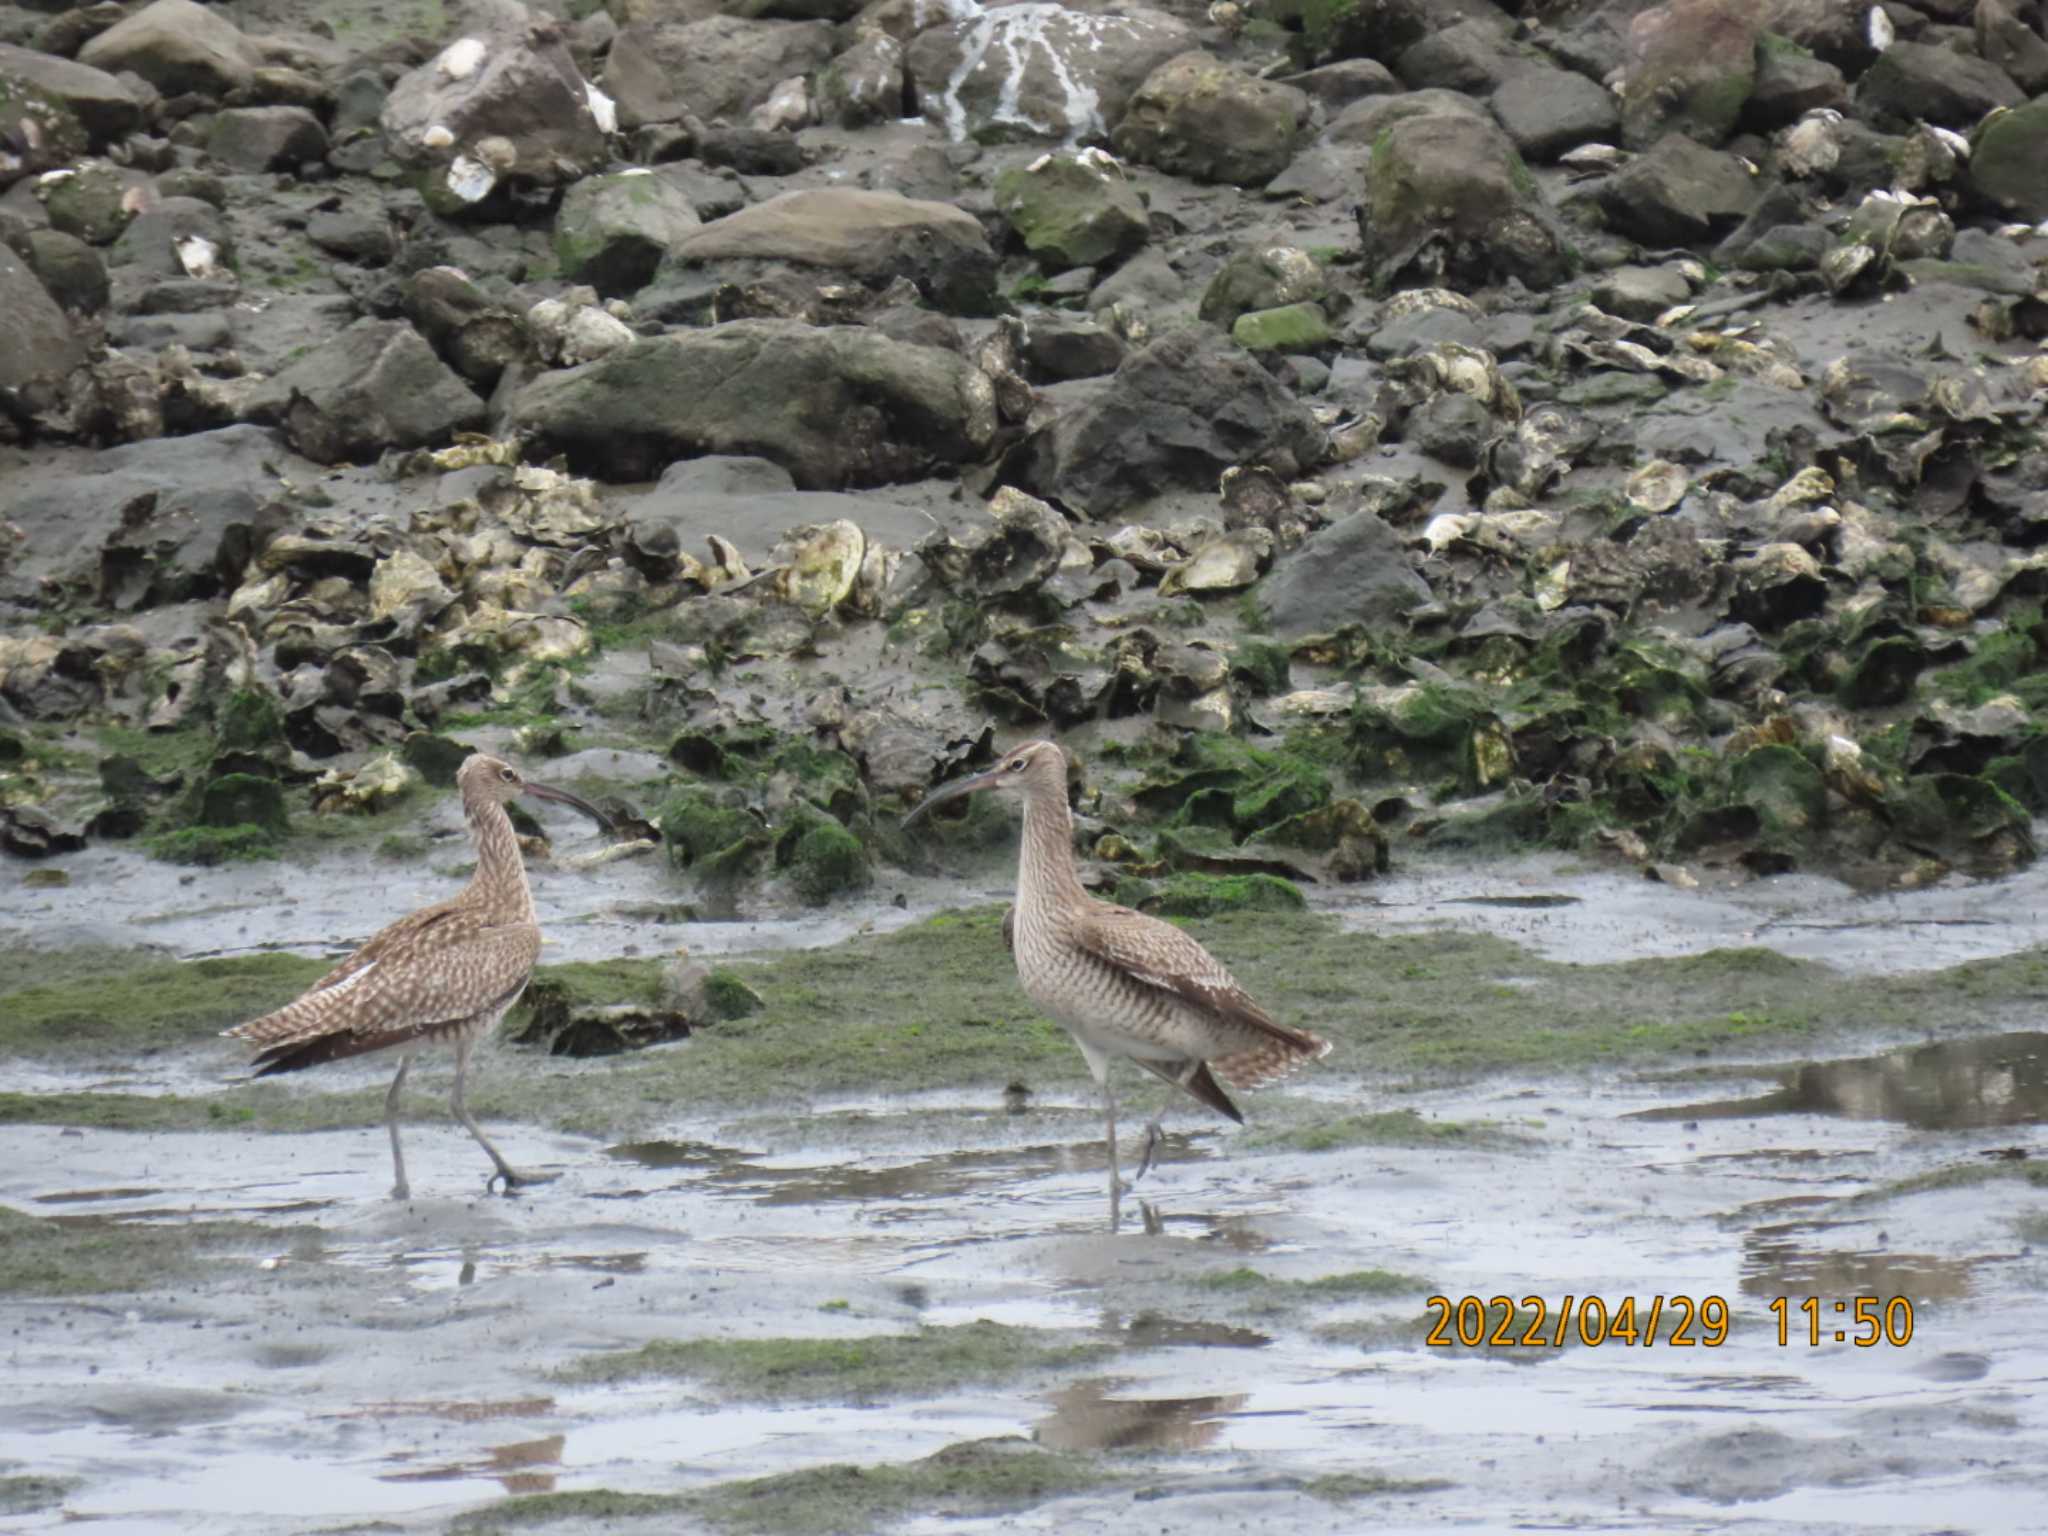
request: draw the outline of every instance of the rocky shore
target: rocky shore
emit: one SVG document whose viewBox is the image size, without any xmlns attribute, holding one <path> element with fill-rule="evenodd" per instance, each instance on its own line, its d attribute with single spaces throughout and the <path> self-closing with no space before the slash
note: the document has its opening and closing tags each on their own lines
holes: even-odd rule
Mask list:
<svg viewBox="0 0 2048 1536">
<path fill-rule="evenodd" d="M 547 6 L 31 3 L 0 6 L 0 847 L 28 862 L 123 839 L 180 863 L 273 858 L 314 836 L 406 855 L 403 828 L 472 744 L 545 760 L 612 746 L 633 775 L 579 782 L 620 815 L 617 854 L 666 858 L 682 888 L 743 906 L 831 902 L 945 850 L 995 859 L 1008 834 L 992 810 L 909 845 L 895 822 L 936 781 L 1024 734 L 1055 734 L 1080 758 L 1082 831 L 1100 885 L 1163 912 L 1298 902 L 1302 883 L 1365 880 L 1415 851 L 1564 846 L 1682 884 L 1807 868 L 1886 888 L 2025 864 L 2048 792 L 2048 625 L 2048 47 L 2037 2 L 1708 0 L 1498 6 L 1489 0 L 981 6 L 974 0 L 574 0 Z"/>
</svg>

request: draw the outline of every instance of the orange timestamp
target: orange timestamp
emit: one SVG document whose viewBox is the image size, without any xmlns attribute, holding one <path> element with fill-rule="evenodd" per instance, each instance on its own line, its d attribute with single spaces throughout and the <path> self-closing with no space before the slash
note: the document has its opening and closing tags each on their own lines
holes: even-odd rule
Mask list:
<svg viewBox="0 0 2048 1536">
<path fill-rule="evenodd" d="M 1437 1317 L 1424 1342 L 1433 1347 L 1562 1348 L 1568 1343 L 1713 1348 L 1726 1343 L 1732 1322 L 1729 1306 L 1723 1296 L 1654 1295 L 1640 1302 L 1631 1295 L 1611 1304 L 1601 1297 L 1567 1295 L 1554 1305 L 1541 1296 L 1479 1298 L 1469 1295 L 1456 1299 L 1441 1294 L 1427 1298 L 1426 1305 Z"/>
<path fill-rule="evenodd" d="M 1882 1344 L 1902 1348 L 1912 1340 L 1914 1325 L 1914 1308 L 1910 1299 L 1901 1295 L 1888 1298 L 1865 1296 L 1827 1300 L 1811 1296 L 1794 1303 L 1791 1297 L 1779 1296 L 1768 1304 L 1777 1321 L 1777 1343 L 1784 1347 L 1800 1340 L 1794 1320 L 1796 1314 L 1804 1314 L 1803 1342 L 1814 1348 L 1829 1340 L 1867 1349 Z"/>
</svg>

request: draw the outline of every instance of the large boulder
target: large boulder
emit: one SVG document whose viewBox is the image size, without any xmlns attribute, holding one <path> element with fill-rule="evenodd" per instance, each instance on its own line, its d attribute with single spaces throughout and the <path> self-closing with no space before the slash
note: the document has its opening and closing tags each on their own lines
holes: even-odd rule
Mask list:
<svg viewBox="0 0 2048 1536">
<path fill-rule="evenodd" d="M 1720 144 L 1732 134 L 1755 85 L 1760 18 L 1755 0 L 1668 0 L 1636 15 L 1629 29 L 1630 59 L 1622 96 L 1621 118 L 1626 141 L 1633 146 L 1649 146 L 1669 131 L 1683 132 L 1702 144 Z"/>
<path fill-rule="evenodd" d="M 1332 632 L 1354 623 L 1374 632 L 1396 629 L 1407 615 L 1433 599 L 1430 586 L 1412 565 L 1402 535 L 1370 511 L 1359 511 L 1323 529 L 1279 562 L 1254 595 L 1276 635 L 1283 640 Z"/>
<path fill-rule="evenodd" d="M 1985 60 L 2001 69 L 2023 90 L 2034 95 L 2048 90 L 2048 39 L 2044 39 L 2038 14 L 2034 26 L 2021 19 L 2016 7 L 2020 0 L 1978 0 L 1973 17 L 1978 50 Z"/>
<path fill-rule="evenodd" d="M 156 0 L 95 36 L 79 50 L 78 62 L 113 75 L 130 70 L 167 96 L 195 93 L 217 96 L 248 87 L 264 59 L 258 46 L 217 10 L 188 0 Z"/>
<path fill-rule="evenodd" d="M 267 381 L 248 407 L 253 418 L 279 421 L 294 448 L 312 460 L 328 463 L 373 460 L 386 449 L 426 446 L 457 430 L 481 428 L 487 415 L 483 401 L 445 364 L 411 326 L 398 320 L 362 319 Z"/>
<path fill-rule="evenodd" d="M 1030 252 L 1049 268 L 1090 266 L 1124 257 L 1145 243 L 1149 234 L 1148 211 L 1120 167 L 1097 150 L 1041 156 L 1027 165 L 1010 167 L 997 175 L 993 190 L 996 207 Z"/>
<path fill-rule="evenodd" d="M 638 167 L 579 181 L 564 194 L 554 225 L 554 246 L 562 276 L 569 281 L 588 283 L 607 296 L 632 294 L 648 282 L 671 246 L 703 226 L 686 191 L 654 169 Z"/>
<path fill-rule="evenodd" d="M 2001 68 L 1983 59 L 1932 44 L 1896 42 L 1878 56 L 1857 82 L 1855 98 L 1859 112 L 1877 127 L 1898 130 L 1922 121 L 1958 129 L 1969 129 L 1994 108 L 2018 106 L 2024 99 L 2022 91 Z"/>
<path fill-rule="evenodd" d="M 974 461 L 988 447 L 995 429 L 994 393 L 987 377 L 952 352 L 893 341 L 865 327 L 811 327 L 784 320 L 743 320 L 641 340 L 582 367 L 543 374 L 510 400 L 507 425 L 568 456 L 584 472 L 623 482 L 650 478 L 675 458 L 707 453 L 757 455 L 783 465 L 802 489 L 838 489 L 916 479 L 940 465 Z"/>
<path fill-rule="evenodd" d="M 906 78 L 903 44 L 885 32 L 873 32 L 862 35 L 818 74 L 815 93 L 820 120 L 849 128 L 903 116 Z"/>
<path fill-rule="evenodd" d="M 303 106 L 276 105 L 227 109 L 214 116 L 207 140 L 208 156 L 233 170 L 254 174 L 324 160 L 328 149 L 328 137 L 317 116 Z"/>
<path fill-rule="evenodd" d="M 2048 155 L 2042 152 L 2048 144 L 2048 94 L 2010 112 L 2000 114 L 1981 126 L 1974 138 L 1970 167 L 1970 183 L 1979 195 L 2012 216 L 2032 221 L 2048 220 Z"/>
<path fill-rule="evenodd" d="M 66 59 L 20 47 L 0 44 L 0 81 L 22 81 L 64 105 L 98 146 L 118 139 L 142 126 L 143 107 L 128 86 L 107 72 Z M 7 88 L 0 83 L 0 94 Z"/>
<path fill-rule="evenodd" d="M 426 171 L 438 203 L 477 203 L 499 184 L 547 186 L 566 184 L 602 167 L 609 157 L 608 130 L 613 127 L 611 105 L 582 78 L 559 23 L 529 12 L 515 0 L 480 0 L 468 15 L 466 32 L 397 82 L 384 104 L 380 118 L 387 145 L 398 162 Z"/>
<path fill-rule="evenodd" d="M 1619 127 L 1614 95 L 1583 75 L 1538 64 L 1525 64 L 1509 73 L 1490 96 L 1487 104 L 1520 154 L 1544 163 L 1581 144 L 1606 139 Z"/>
<path fill-rule="evenodd" d="M 1674 245 L 1719 236 L 1733 229 L 1753 208 L 1759 195 L 1755 180 L 1736 156 L 1700 145 L 1680 133 L 1671 133 L 1600 185 L 1598 201 L 1612 229 L 1645 245 Z"/>
<path fill-rule="evenodd" d="M 55 404 L 66 376 L 85 360 L 85 349 L 63 312 L 37 278 L 5 242 L 0 242 L 0 412 L 25 419 Z"/>
<path fill-rule="evenodd" d="M 1115 3 L 1097 13 L 1032 0 L 932 26 L 914 37 L 907 54 L 907 67 L 925 116 L 942 127 L 950 138 L 988 143 L 1039 139 L 1102 142 L 1122 117 L 1133 94 L 1158 65 L 1193 46 L 1193 32 L 1175 17 L 1143 5 Z"/>
<path fill-rule="evenodd" d="M 1500 129 L 1486 119 L 1453 114 L 1431 114 L 1400 119 L 1382 131 L 1375 143 L 1366 180 L 1366 203 L 1360 214 L 1363 245 L 1377 282 L 1390 285 L 1415 264 L 1465 280 L 1489 282 L 1513 275 L 1531 288 L 1544 289 L 1570 273 L 1575 258 L 1525 164 Z"/>
<path fill-rule="evenodd" d="M 676 122 L 690 115 L 707 122 L 719 118 L 737 122 L 767 101 L 776 84 L 793 76 L 809 75 L 825 67 L 835 54 L 835 29 L 826 21 L 770 21 L 721 14 L 680 24 L 653 22 L 625 27 L 607 54 L 604 85 L 616 100 L 620 127 L 630 130 L 652 123 Z"/>
<path fill-rule="evenodd" d="M 1291 478 L 1321 460 L 1325 436 L 1307 409 L 1259 363 L 1206 326 L 1190 325 L 1127 357 L 1112 377 L 1083 402 L 1065 409 L 1032 441 L 1026 473 L 1035 491 L 1087 516 L 1104 519 L 1120 516 L 1131 504 L 1172 490 L 1213 490 L 1223 470 L 1244 464 L 1265 463 Z"/>
<path fill-rule="evenodd" d="M 1243 186 L 1264 185 L 1289 164 L 1310 110 L 1310 98 L 1300 89 L 1247 75 L 1205 52 L 1191 51 L 1170 59 L 1146 77 L 1114 131 L 1118 153 L 1176 175 Z"/>
<path fill-rule="evenodd" d="M 848 188 L 818 188 L 785 193 L 704 226 L 675 243 L 656 280 L 667 290 L 694 276 L 707 283 L 746 273 L 794 268 L 851 279 L 881 289 L 900 276 L 911 279 L 928 302 L 949 313 L 987 314 L 994 304 L 995 257 L 979 220 L 949 204 Z"/>
</svg>

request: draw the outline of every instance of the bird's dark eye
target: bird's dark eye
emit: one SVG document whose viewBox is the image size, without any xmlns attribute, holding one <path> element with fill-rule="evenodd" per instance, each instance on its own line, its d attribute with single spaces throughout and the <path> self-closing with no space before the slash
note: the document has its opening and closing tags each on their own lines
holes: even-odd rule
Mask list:
<svg viewBox="0 0 2048 1536">
<path fill-rule="evenodd" d="M 1011 760 L 1007 765 L 1007 771 L 1012 772 L 1022 772 L 1026 765 L 1026 760 L 1021 757 Z"/>
<path fill-rule="evenodd" d="M 515 783 L 519 780 L 516 772 L 508 767 L 501 770 L 501 779 L 507 783 Z"/>
</svg>

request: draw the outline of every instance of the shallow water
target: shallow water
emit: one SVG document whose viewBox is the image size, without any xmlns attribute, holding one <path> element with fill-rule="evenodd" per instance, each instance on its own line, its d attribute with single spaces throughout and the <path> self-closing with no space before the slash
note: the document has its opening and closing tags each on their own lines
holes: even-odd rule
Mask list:
<svg viewBox="0 0 2048 1536">
<path fill-rule="evenodd" d="M 821 1101 L 800 1118 L 678 1119 L 658 1136 L 612 1145 L 517 1125 L 492 1128 L 510 1155 L 561 1177 L 516 1199 L 484 1197 L 476 1148 L 423 1101 L 406 1134 L 415 1200 L 388 1202 L 388 1150 L 377 1132 L 148 1134 L 0 1126 L 0 1203 L 92 1228 L 234 1220 L 250 1231 L 167 1287 L 79 1300 L 0 1299 L 10 1389 L 0 1407 L 0 1471 L 76 1478 L 61 1511 L 106 1532 L 307 1532 L 369 1517 L 421 1532 L 513 1494 L 590 1489 L 669 1493 L 825 1463 L 910 1460 L 975 1437 L 1017 1435 L 1095 1457 L 1117 1482 L 1002 1516 L 920 1515 L 901 1530 L 1218 1532 L 1554 1526 L 1636 1531 L 2040 1531 L 2048 1501 L 2048 1191 L 2014 1176 L 2048 1105 L 2048 1037 L 2032 1031 L 1705 1071 L 1603 1072 L 1393 1096 L 1330 1072 L 1249 1100 L 1253 1133 L 1275 1097 L 1496 1124 L 1520 1138 L 1500 1144 L 1279 1151 L 1176 1107 L 1160 1157 L 1109 1236 L 1098 1113 L 1077 1056 L 1070 1086 L 1008 1107 L 997 1093 Z M 1899 922 L 1919 922 L 1987 954 L 2033 942 L 2032 898 L 1958 889 L 1873 908 L 1818 887 L 1684 896 L 1553 865 L 1414 882 L 1415 904 L 1353 905 L 1346 919 L 1398 927 L 1433 911 L 1577 960 L 1833 935 L 1831 956 L 1894 965 Z M 558 1373 L 591 1356 L 665 1338 L 857 1337 L 986 1319 L 1109 1347 L 1091 1363 L 876 1401 L 752 1401 L 701 1381 L 572 1382 Z M 1496 1325 L 1499 1296 L 1527 1307 L 1508 1332 L 1531 1347 L 1431 1346 L 1432 1294 Z M 1657 1343 L 1586 1342 L 1587 1299 L 1662 1316 Z M 1342 1297 L 1285 1285 L 1364 1269 L 1418 1276 L 1422 1289 Z M 1361 1474 L 1422 1485 L 1334 1504 L 1308 1490 Z M 1126 1162 L 1159 1089 L 1126 1082 Z M 1902 1336 L 1855 1346 L 1860 1296 Z M 1957 1168 L 1993 1177 L 1889 1193 L 1901 1180 Z M 182 1068 L 156 1062 L 127 1089 L 180 1085 Z M 0 1532 L 49 1528 L 49 1511 L 0 1517 Z M 1705 1299 L 1725 1307 L 1726 1337 L 1707 1342 Z M 1698 1344 L 1673 1345 L 1672 1321 L 1690 1312 Z M 1215 1281 L 1247 1266 L 1280 1285 Z M 77 1086 L 47 1071 L 27 1088 Z"/>
</svg>

